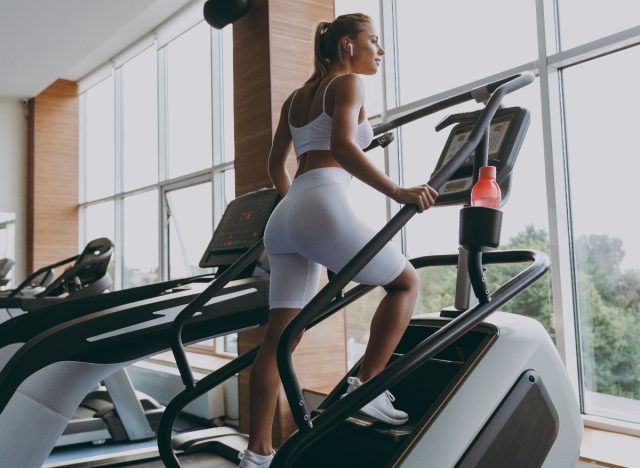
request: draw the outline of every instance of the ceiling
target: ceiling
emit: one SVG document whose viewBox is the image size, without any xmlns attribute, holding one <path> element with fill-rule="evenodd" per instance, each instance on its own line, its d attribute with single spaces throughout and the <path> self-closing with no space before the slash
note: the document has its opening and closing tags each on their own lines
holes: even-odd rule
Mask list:
<svg viewBox="0 0 640 468">
<path fill-rule="evenodd" d="M 129 45 L 152 30 L 166 19 L 191 2 L 191 0 L 0 0 L 0 98 L 23 99 L 34 97 L 59 78 L 75 81 L 113 57 Z"/>
</svg>

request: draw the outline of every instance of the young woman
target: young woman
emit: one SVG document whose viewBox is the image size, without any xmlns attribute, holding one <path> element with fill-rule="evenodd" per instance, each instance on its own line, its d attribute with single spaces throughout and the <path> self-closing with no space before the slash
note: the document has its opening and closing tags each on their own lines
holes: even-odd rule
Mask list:
<svg viewBox="0 0 640 468">
<path fill-rule="evenodd" d="M 337 273 L 376 233 L 360 220 L 350 206 L 347 194 L 347 187 L 353 175 L 398 203 L 418 205 L 420 213 L 433 205 L 438 193 L 428 185 L 402 189 L 371 163 L 363 151 L 372 141 L 373 133 L 364 110 L 364 84 L 358 76 L 376 74 L 384 53 L 371 19 L 362 13 L 339 16 L 332 23 L 320 22 L 315 35 L 315 70 L 311 78 L 285 101 L 269 155 L 269 174 L 278 192 L 284 197 L 274 211 L 266 227 L 265 244 L 271 266 L 270 289 L 270 316 L 264 341 L 253 365 L 250 378 L 250 429 L 248 449 L 241 454 L 241 468 L 268 467 L 273 457 L 271 431 L 280 385 L 276 362 L 276 348 L 282 332 L 288 323 L 316 294 L 322 265 Z M 360 283 L 384 286 L 386 293 L 372 320 L 370 337 L 358 375 L 349 379 L 349 392 L 380 372 L 386 365 L 408 324 L 414 308 L 419 286 L 417 273 L 404 256 L 392 245 L 388 243 L 354 279 Z M 387 390 L 359 411 L 389 424 L 398 425 L 407 422 L 408 414 L 393 407 L 393 397 Z M 292 142 L 298 161 L 298 169 L 292 183 L 285 165 Z"/>
</svg>

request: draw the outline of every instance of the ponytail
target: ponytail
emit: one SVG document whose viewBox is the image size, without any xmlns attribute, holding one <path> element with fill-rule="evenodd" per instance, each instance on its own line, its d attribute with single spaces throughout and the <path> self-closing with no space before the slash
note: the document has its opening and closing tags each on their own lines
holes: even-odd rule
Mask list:
<svg viewBox="0 0 640 468">
<path fill-rule="evenodd" d="M 306 83 L 315 82 L 320 82 L 328 73 L 331 67 L 331 61 L 328 57 L 325 44 L 326 43 L 327 33 L 331 23 L 322 21 L 318 24 L 316 30 L 314 38 L 314 70 L 312 76 L 308 79 Z"/>
<path fill-rule="evenodd" d="M 321 22 L 317 25 L 314 40 L 314 70 L 311 76 L 305 84 L 314 83 L 319 83 L 329 72 L 334 63 L 342 61 L 339 40 L 345 36 L 355 39 L 359 32 L 365 30 L 366 26 L 372 23 L 371 18 L 365 14 L 357 13 L 338 16 L 333 22 Z"/>
</svg>

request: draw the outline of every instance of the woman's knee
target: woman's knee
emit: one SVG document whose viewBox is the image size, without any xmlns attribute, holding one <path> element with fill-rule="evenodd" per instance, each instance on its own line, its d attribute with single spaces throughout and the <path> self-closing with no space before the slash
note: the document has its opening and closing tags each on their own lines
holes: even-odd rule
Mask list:
<svg viewBox="0 0 640 468">
<path fill-rule="evenodd" d="M 263 345 L 268 345 L 272 347 L 277 347 L 279 341 L 284 331 L 291 321 L 299 311 L 301 309 L 272 309 L 270 312 L 269 320 L 267 324 L 267 329 L 263 341 Z M 294 340 L 294 345 L 296 347 L 301 338 L 301 335 Z"/>
<path fill-rule="evenodd" d="M 408 262 L 405 268 L 398 277 L 384 287 L 387 292 L 400 291 L 412 292 L 417 294 L 420 284 L 420 280 L 417 272 L 413 266 Z"/>
</svg>

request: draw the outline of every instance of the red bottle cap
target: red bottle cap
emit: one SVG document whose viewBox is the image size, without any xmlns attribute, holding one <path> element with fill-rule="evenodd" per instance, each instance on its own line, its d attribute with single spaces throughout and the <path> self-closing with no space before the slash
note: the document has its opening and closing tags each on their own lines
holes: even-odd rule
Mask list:
<svg viewBox="0 0 640 468">
<path fill-rule="evenodd" d="M 496 175 L 496 167 L 494 166 L 488 165 L 490 166 L 485 166 L 480 168 L 479 175 L 481 177 L 486 177 L 495 179 Z"/>
</svg>

